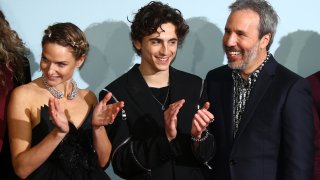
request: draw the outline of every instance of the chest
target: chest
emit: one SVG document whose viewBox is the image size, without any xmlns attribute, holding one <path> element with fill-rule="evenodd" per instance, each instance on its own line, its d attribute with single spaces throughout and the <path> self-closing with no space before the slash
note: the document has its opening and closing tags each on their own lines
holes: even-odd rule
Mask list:
<svg viewBox="0 0 320 180">
<path fill-rule="evenodd" d="M 85 100 L 78 98 L 79 99 L 70 100 L 60 99 L 59 102 L 59 109 L 57 106 L 56 109 L 58 112 L 60 108 L 60 113 L 64 115 L 68 121 L 72 123 L 75 127 L 78 127 L 84 122 L 85 118 L 89 112 L 91 107 Z M 39 124 L 42 117 L 41 116 L 41 107 L 46 106 L 50 106 L 48 105 L 49 100 L 46 98 L 41 99 L 35 100 L 30 109 L 30 117 L 32 125 L 32 127 L 34 127 L 38 124 Z M 50 108 L 54 108 L 53 107 L 49 107 L 49 111 L 50 113 Z M 49 112 L 49 116 L 51 116 Z"/>
</svg>

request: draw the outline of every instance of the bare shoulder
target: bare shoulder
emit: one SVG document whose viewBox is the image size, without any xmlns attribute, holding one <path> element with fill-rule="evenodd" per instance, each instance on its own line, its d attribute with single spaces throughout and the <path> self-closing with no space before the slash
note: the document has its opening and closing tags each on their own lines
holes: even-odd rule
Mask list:
<svg viewBox="0 0 320 180">
<path fill-rule="evenodd" d="M 38 95 L 40 90 L 41 90 L 38 85 L 36 81 L 36 80 L 32 81 L 30 83 L 19 86 L 14 89 L 11 94 L 11 98 L 20 98 L 20 97 L 26 100 L 31 98 L 31 99 L 35 98 L 35 95 Z"/>
<path fill-rule="evenodd" d="M 14 118 L 26 121 L 30 121 L 31 116 L 32 117 L 36 117 L 37 115 L 37 111 L 33 109 L 35 108 L 33 107 L 39 107 L 40 102 L 44 102 L 44 99 L 42 95 L 40 95 L 44 93 L 43 87 L 42 89 L 39 85 L 38 79 L 33 81 L 27 84 L 19 86 L 14 89 L 11 94 L 9 103 L 8 108 L 8 113 L 9 119 Z"/>
</svg>

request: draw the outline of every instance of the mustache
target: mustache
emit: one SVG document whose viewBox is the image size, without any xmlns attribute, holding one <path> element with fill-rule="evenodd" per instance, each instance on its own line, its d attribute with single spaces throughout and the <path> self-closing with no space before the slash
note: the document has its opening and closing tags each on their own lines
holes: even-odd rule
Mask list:
<svg viewBox="0 0 320 180">
<path fill-rule="evenodd" d="M 229 47 L 230 46 L 223 46 L 223 49 L 226 51 L 241 51 L 241 50 L 233 46 Z"/>
</svg>

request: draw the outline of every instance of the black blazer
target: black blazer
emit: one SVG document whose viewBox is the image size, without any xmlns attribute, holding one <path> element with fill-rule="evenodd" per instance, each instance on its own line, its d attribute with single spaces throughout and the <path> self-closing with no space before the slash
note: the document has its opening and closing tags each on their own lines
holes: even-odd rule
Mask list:
<svg viewBox="0 0 320 180">
<path fill-rule="evenodd" d="M 170 88 L 169 100 L 170 104 L 181 99 L 187 100 L 178 113 L 178 135 L 170 144 L 165 135 L 163 112 L 158 102 L 152 97 L 152 93 L 142 76 L 138 68 L 137 64 L 133 68 L 106 87 L 107 90 L 112 92 L 116 100 L 125 102 L 124 112 L 119 114 L 114 123 L 106 128 L 113 147 L 111 158 L 113 167 L 115 173 L 123 178 L 132 179 L 192 179 L 204 179 L 208 168 L 203 164 L 212 157 L 214 153 L 214 144 L 212 135 L 202 142 L 196 148 L 192 142 L 190 136 L 192 120 L 200 102 L 203 82 L 201 78 L 175 69 L 171 67 L 169 73 L 170 81 L 169 90 Z M 103 89 L 99 96 L 101 100 L 106 93 Z M 121 119 L 125 112 L 126 120 Z"/>
<path fill-rule="evenodd" d="M 217 152 L 213 161 L 213 180 L 284 180 L 311 180 L 313 172 L 313 129 L 312 100 L 310 94 L 310 89 L 306 80 L 295 74 L 276 62 L 271 55 L 262 70 L 252 91 L 244 112 L 237 135 L 233 139 L 233 85 L 232 70 L 226 65 L 211 71 L 207 74 L 206 80 L 208 84 L 207 91 L 210 103 L 212 102 L 211 110 L 215 116 L 215 120 L 211 127 L 216 140 Z"/>
</svg>

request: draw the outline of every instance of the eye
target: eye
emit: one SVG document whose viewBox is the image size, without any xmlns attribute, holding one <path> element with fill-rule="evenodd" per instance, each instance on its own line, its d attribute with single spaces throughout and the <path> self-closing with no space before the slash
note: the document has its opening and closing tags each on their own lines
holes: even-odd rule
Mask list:
<svg viewBox="0 0 320 180">
<path fill-rule="evenodd" d="M 65 63 L 59 62 L 57 63 L 58 67 L 64 67 L 68 65 Z"/>
<path fill-rule="evenodd" d="M 156 45 L 160 44 L 160 41 L 156 39 L 155 40 L 151 40 L 151 44 Z"/>
<path fill-rule="evenodd" d="M 48 62 L 48 59 L 43 56 L 41 58 L 42 63 L 43 62 Z"/>
<path fill-rule="evenodd" d="M 178 41 L 176 40 L 172 40 L 168 42 L 170 43 L 168 44 L 172 45 L 176 45 Z"/>
<path fill-rule="evenodd" d="M 238 32 L 238 34 L 237 32 L 238 36 L 246 36 L 244 32 Z"/>
<path fill-rule="evenodd" d="M 224 33 L 226 34 L 230 34 L 231 31 L 228 29 L 226 27 Z"/>
</svg>

